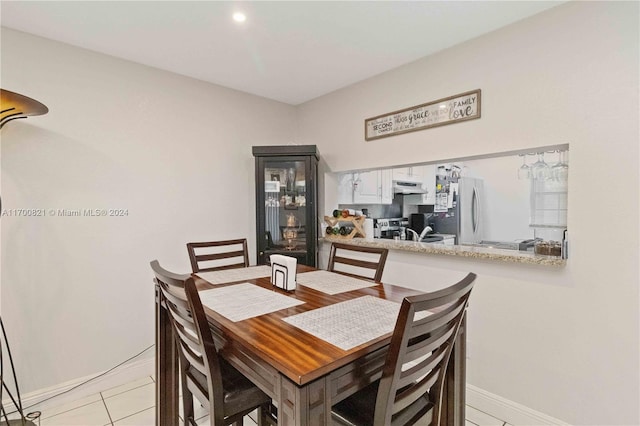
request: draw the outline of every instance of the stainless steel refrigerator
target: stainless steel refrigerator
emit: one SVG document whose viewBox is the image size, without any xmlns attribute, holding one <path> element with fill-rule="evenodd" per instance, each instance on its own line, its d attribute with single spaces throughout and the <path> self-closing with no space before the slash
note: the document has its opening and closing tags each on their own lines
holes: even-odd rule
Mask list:
<svg viewBox="0 0 640 426">
<path fill-rule="evenodd" d="M 456 244 L 477 244 L 483 240 L 483 179 L 464 177 L 455 178 L 437 176 L 436 181 L 436 204 L 433 219 L 435 227 L 435 232 L 443 234 L 456 234 Z"/>
</svg>

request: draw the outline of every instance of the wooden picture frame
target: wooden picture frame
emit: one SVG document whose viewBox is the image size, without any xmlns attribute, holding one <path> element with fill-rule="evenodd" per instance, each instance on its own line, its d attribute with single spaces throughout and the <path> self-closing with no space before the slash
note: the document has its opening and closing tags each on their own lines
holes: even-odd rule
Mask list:
<svg viewBox="0 0 640 426">
<path fill-rule="evenodd" d="M 368 141 L 401 134 L 481 118 L 481 89 L 474 90 L 388 113 L 369 118 L 364 121 L 365 140 Z"/>
</svg>

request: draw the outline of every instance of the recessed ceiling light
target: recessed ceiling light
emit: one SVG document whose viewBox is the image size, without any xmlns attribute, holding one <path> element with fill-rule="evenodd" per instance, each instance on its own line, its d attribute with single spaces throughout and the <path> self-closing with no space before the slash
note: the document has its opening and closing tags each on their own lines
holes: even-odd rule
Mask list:
<svg viewBox="0 0 640 426">
<path fill-rule="evenodd" d="M 245 14 L 240 12 L 237 12 L 233 14 L 233 18 L 235 22 L 241 23 L 246 21 L 246 16 Z"/>
</svg>

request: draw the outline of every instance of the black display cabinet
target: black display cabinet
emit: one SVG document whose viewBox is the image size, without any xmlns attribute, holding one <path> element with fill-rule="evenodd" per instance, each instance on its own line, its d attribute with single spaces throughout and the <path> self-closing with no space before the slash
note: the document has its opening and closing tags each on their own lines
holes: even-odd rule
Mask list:
<svg viewBox="0 0 640 426">
<path fill-rule="evenodd" d="M 256 200 L 257 264 L 266 264 L 271 254 L 281 254 L 297 258 L 298 263 L 317 267 L 317 233 L 318 225 L 317 202 L 317 167 L 319 156 L 316 145 L 286 145 L 284 146 L 254 146 L 252 150 L 255 158 Z"/>
</svg>

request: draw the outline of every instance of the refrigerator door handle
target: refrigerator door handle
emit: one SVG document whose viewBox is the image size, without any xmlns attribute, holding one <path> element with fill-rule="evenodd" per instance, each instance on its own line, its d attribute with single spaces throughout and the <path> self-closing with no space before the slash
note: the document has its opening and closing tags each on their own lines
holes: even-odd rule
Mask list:
<svg viewBox="0 0 640 426">
<path fill-rule="evenodd" d="M 474 234 L 477 234 L 478 222 L 478 213 L 479 208 L 478 203 L 478 199 L 477 188 L 473 187 L 472 200 L 472 227 Z"/>
</svg>

